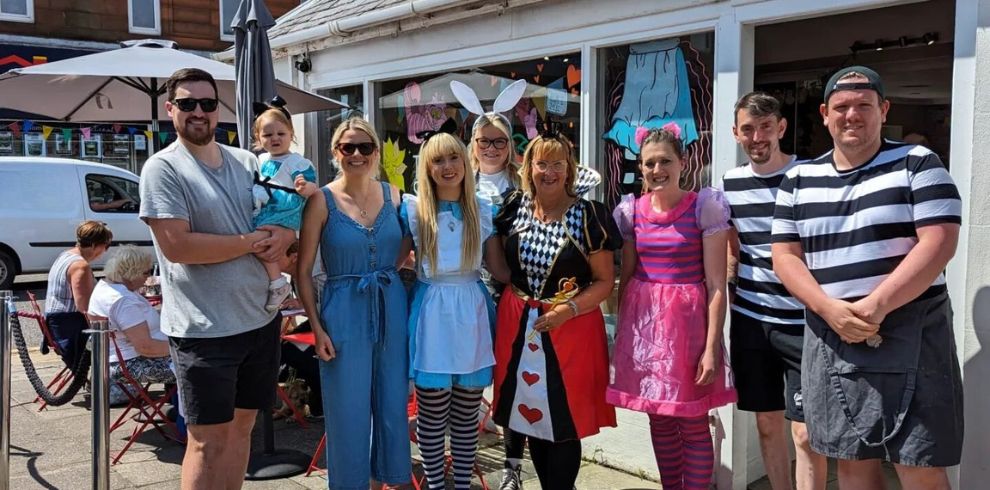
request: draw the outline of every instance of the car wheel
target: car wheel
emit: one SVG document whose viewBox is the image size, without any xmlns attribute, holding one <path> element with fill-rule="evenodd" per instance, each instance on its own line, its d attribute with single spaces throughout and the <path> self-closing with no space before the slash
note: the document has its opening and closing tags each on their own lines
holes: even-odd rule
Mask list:
<svg viewBox="0 0 990 490">
<path fill-rule="evenodd" d="M 10 290 L 12 287 L 16 273 L 16 265 L 14 259 L 6 251 L 0 251 L 0 290 Z"/>
</svg>

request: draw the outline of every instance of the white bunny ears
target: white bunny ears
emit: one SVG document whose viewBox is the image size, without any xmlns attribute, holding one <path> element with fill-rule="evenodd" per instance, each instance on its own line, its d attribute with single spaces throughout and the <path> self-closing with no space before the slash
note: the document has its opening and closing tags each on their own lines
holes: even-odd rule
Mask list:
<svg viewBox="0 0 990 490">
<path fill-rule="evenodd" d="M 488 115 L 501 118 L 511 130 L 511 120 L 502 113 L 509 111 L 514 108 L 524 94 L 528 83 L 524 80 L 517 80 L 504 89 L 496 98 L 491 112 L 485 112 L 481 103 L 474 90 L 464 83 L 455 80 L 450 82 L 450 87 L 456 99 L 470 112 L 478 116 Z M 481 119 L 479 118 L 475 120 L 475 127 Z"/>
</svg>

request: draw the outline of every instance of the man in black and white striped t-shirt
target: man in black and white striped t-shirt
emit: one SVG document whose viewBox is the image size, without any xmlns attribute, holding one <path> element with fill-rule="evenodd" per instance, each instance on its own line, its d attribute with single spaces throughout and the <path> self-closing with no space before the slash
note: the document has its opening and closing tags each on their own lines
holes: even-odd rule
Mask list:
<svg viewBox="0 0 990 490">
<path fill-rule="evenodd" d="M 796 457 L 796 483 L 799 490 L 824 490 L 826 482 L 826 459 L 812 450 L 809 444 L 802 405 L 801 368 L 804 331 L 804 306 L 791 296 L 774 273 L 771 260 L 771 226 L 778 187 L 786 172 L 797 164 L 796 158 L 783 152 L 779 143 L 787 128 L 787 121 L 781 114 L 779 101 L 766 93 L 754 92 L 742 97 L 736 104 L 733 131 L 735 138 L 749 158 L 748 164 L 729 170 L 723 177 L 722 188 L 731 208 L 733 229 L 729 241 L 729 281 L 736 284 L 731 304 L 730 343 L 730 360 L 734 372 L 740 410 L 755 412 L 764 466 L 772 487 L 776 490 L 792 489 L 789 443 L 785 431 L 785 418 L 791 421 L 791 429 Z"/>
<path fill-rule="evenodd" d="M 840 69 L 826 85 L 821 115 L 833 138 L 834 150 L 787 172 L 778 192 L 772 231 L 773 268 L 789 291 L 808 307 L 802 379 L 805 413 L 811 445 L 818 452 L 839 459 L 839 484 L 844 490 L 885 488 L 873 471 L 881 459 L 894 462 L 903 489 L 949 489 L 945 468 L 960 462 L 963 432 L 962 387 L 952 328 L 952 314 L 942 271 L 955 252 L 961 218 L 961 202 L 955 186 L 939 158 L 925 147 L 882 140 L 880 133 L 889 108 L 880 76 L 862 66 Z"/>
</svg>

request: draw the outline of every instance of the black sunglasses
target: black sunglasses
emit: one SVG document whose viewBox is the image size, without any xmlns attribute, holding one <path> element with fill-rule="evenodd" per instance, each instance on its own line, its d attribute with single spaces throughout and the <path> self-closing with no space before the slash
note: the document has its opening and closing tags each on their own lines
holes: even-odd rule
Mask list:
<svg viewBox="0 0 990 490">
<path fill-rule="evenodd" d="M 191 112 L 195 110 L 198 103 L 203 112 L 211 113 L 217 110 L 219 101 L 215 98 L 202 98 L 198 99 L 194 98 L 182 98 L 173 100 L 173 104 L 183 112 Z"/>
<path fill-rule="evenodd" d="M 345 155 L 350 156 L 354 154 L 357 150 L 362 156 L 369 156 L 374 152 L 376 148 L 374 143 L 368 142 L 363 143 L 339 143 L 336 148 Z"/>
</svg>

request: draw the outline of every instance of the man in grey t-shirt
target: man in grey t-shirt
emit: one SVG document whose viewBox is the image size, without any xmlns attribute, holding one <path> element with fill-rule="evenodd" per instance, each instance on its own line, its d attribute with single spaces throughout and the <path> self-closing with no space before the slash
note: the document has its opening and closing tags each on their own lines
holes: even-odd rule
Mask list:
<svg viewBox="0 0 990 490">
<path fill-rule="evenodd" d="M 272 408 L 279 360 L 279 318 L 264 309 L 269 279 L 259 259 L 274 261 L 295 239 L 294 231 L 279 227 L 253 229 L 251 185 L 258 160 L 248 152 L 215 143 L 214 134 L 218 119 L 218 94 L 215 81 L 206 71 L 185 68 L 174 73 L 167 82 L 168 101 L 164 104 L 178 132 L 178 141 L 149 158 L 142 173 L 140 217 L 150 225 L 162 273 L 163 310 L 161 328 L 168 336 L 188 431 L 188 444 L 182 467 L 182 489 L 238 488 L 242 483 L 250 449 L 250 434 L 258 411 Z"/>
</svg>

